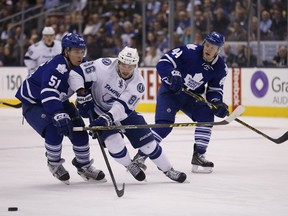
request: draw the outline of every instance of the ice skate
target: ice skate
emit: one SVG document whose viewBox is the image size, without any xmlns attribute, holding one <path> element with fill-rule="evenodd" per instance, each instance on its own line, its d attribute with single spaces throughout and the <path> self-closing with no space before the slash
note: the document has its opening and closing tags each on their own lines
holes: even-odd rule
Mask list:
<svg viewBox="0 0 288 216">
<path fill-rule="evenodd" d="M 141 169 L 145 171 L 147 168 L 146 164 L 145 166 L 145 161 L 147 158 L 147 156 L 142 156 L 138 153 L 137 153 L 132 160 L 132 162 L 137 164 Z"/>
<path fill-rule="evenodd" d="M 62 165 L 65 161 L 66 160 L 62 159 L 58 162 L 49 162 L 48 160 L 47 165 L 48 167 L 53 176 L 58 179 L 62 182 L 68 185 L 71 183 L 69 182 L 70 176 L 67 170 Z"/>
<path fill-rule="evenodd" d="M 84 180 L 85 181 L 94 180 L 100 182 L 106 182 L 105 175 L 103 171 L 99 170 L 92 166 L 92 165 L 94 161 L 93 159 L 87 164 L 83 166 L 83 165 L 81 166 L 76 160 L 76 158 L 75 157 L 72 161 L 72 164 L 77 168 L 77 172 Z"/>
<path fill-rule="evenodd" d="M 194 151 L 191 163 L 192 165 L 192 173 L 212 173 L 214 165 L 213 162 L 209 161 L 206 158 L 205 160 L 205 155 L 203 154 L 198 153 L 195 149 Z"/>
<path fill-rule="evenodd" d="M 177 182 L 182 183 L 186 180 L 187 177 L 185 173 L 178 171 L 177 171 L 172 168 L 171 169 L 163 173 L 172 180 Z"/>
<path fill-rule="evenodd" d="M 127 169 L 132 175 L 136 180 L 141 181 L 145 180 L 146 176 L 144 172 L 139 166 L 137 163 L 132 162 L 126 167 Z"/>
</svg>

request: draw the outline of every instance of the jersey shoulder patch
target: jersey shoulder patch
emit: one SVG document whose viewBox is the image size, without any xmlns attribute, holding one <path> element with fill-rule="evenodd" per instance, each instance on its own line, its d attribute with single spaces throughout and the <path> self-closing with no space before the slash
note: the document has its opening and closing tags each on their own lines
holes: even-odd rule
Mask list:
<svg viewBox="0 0 288 216">
<path fill-rule="evenodd" d="M 137 86 L 137 88 L 138 92 L 143 93 L 145 91 L 145 87 L 143 83 L 139 83 Z"/>
<path fill-rule="evenodd" d="M 103 58 L 102 61 L 103 64 L 107 66 L 111 64 L 112 63 L 111 59 L 105 58 Z"/>
</svg>

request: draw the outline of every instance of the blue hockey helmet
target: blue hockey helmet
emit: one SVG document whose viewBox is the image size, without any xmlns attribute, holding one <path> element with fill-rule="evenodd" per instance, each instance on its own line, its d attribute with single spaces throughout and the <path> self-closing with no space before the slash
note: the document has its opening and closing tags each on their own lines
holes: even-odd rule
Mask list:
<svg viewBox="0 0 288 216">
<path fill-rule="evenodd" d="M 219 33 L 215 32 L 213 32 L 211 33 L 206 36 L 204 41 L 208 41 L 210 43 L 219 47 L 222 47 L 223 46 L 225 41 L 225 37 Z"/>
<path fill-rule="evenodd" d="M 65 35 L 62 39 L 62 46 L 63 50 L 65 48 L 80 48 L 87 49 L 87 46 L 85 40 L 79 35 L 75 33 L 69 33 Z"/>
</svg>

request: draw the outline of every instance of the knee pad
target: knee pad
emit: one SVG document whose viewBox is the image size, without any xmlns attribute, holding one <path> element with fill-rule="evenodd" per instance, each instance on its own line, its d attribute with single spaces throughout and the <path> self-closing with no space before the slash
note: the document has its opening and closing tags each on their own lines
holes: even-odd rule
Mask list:
<svg viewBox="0 0 288 216">
<path fill-rule="evenodd" d="M 140 151 L 150 158 L 151 160 L 152 158 L 152 160 L 157 158 L 161 155 L 162 151 L 162 147 L 159 145 L 154 141 L 152 142 L 151 142 L 145 145 L 140 148 Z"/>
<path fill-rule="evenodd" d="M 117 154 L 121 152 L 125 148 L 125 144 L 124 140 L 121 135 L 120 133 L 116 133 L 109 136 L 105 139 L 105 144 L 111 155 L 112 154 Z"/>
</svg>

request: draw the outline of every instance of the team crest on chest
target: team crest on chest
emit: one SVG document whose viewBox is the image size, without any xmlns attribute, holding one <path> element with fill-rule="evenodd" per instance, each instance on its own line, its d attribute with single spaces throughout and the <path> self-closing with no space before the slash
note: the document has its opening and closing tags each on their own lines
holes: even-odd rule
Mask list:
<svg viewBox="0 0 288 216">
<path fill-rule="evenodd" d="M 204 81 L 202 81 L 203 77 L 202 73 L 198 73 L 193 76 L 193 77 L 189 74 L 184 78 L 185 84 L 189 89 L 194 90 L 196 89 L 203 84 Z"/>
</svg>

